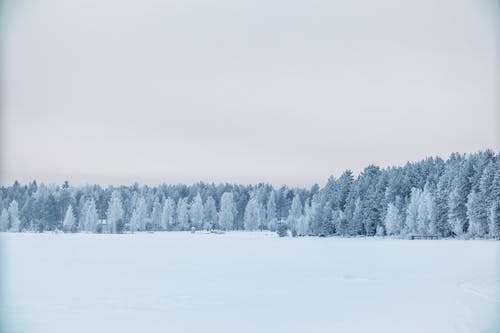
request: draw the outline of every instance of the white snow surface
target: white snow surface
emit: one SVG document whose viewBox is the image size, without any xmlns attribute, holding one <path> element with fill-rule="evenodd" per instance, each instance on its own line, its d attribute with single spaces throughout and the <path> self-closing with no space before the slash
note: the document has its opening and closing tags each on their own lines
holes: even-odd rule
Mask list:
<svg viewBox="0 0 500 333">
<path fill-rule="evenodd" d="M 212 234 L 180 232 L 117 234 L 53 234 L 5 233 L 0 236 L 2 253 L 1 278 L 3 332 L 30 333 L 104 332 L 108 333 L 165 332 L 404 332 L 500 332 L 500 241 L 426 240 L 413 241 L 383 238 L 279 238 L 273 234 L 261 232 L 235 232 L 223 234 Z"/>
</svg>

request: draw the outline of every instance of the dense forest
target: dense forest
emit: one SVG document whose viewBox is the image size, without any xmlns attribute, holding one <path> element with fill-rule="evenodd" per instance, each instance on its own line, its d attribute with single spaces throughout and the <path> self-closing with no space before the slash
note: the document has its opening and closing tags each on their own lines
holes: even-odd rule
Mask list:
<svg viewBox="0 0 500 333">
<path fill-rule="evenodd" d="M 338 177 L 330 177 L 323 188 L 315 185 L 308 189 L 283 187 L 275 188 L 268 184 L 246 185 L 197 183 L 192 185 L 124 186 L 103 188 L 99 185 L 85 186 L 72 186 L 67 182 L 61 185 L 44 185 L 33 181 L 25 186 L 18 183 L 0 188 L 0 231 L 31 232 L 58 231 L 75 232 L 118 233 L 142 231 L 207 230 L 276 230 L 282 235 L 303 236 L 307 235 L 380 236 L 436 235 L 442 237 L 479 238 L 500 238 L 500 154 L 489 150 L 470 154 L 452 154 L 449 159 L 431 158 L 397 167 L 382 168 L 373 165 L 367 166 L 357 177 L 349 169 Z"/>
</svg>

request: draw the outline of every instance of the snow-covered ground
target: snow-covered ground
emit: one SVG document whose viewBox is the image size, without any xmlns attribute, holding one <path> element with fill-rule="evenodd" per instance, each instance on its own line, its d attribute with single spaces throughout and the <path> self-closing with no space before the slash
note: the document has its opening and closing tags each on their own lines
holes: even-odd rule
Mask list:
<svg viewBox="0 0 500 333">
<path fill-rule="evenodd" d="M 427 240 L 417 241 L 369 238 L 350 239 L 336 238 L 278 238 L 274 234 L 235 232 L 221 235 L 177 232 L 115 235 L 78 234 L 1 234 L 2 251 L 1 282 L 2 321 L 7 325 L 6 332 L 38 333 L 99 332 L 113 333 L 144 332 L 402 332 L 500 332 L 500 242 L 490 241 Z"/>
</svg>

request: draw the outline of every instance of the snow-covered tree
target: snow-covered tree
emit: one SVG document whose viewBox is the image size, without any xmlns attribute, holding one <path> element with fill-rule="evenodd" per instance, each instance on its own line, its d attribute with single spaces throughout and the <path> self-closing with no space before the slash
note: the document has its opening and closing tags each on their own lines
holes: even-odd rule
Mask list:
<svg viewBox="0 0 500 333">
<path fill-rule="evenodd" d="M 142 231 L 145 230 L 145 220 L 147 216 L 147 209 L 145 200 L 142 196 L 138 198 L 138 199 L 133 210 L 132 215 L 129 222 L 129 231 L 133 233 L 140 230 Z"/>
<path fill-rule="evenodd" d="M 393 203 L 389 203 L 387 208 L 387 212 L 385 217 L 384 222 L 386 233 L 386 234 L 390 236 L 397 235 L 401 234 L 403 226 L 403 220 L 400 214 L 398 209 Z"/>
<path fill-rule="evenodd" d="M 66 232 L 71 232 L 74 230 L 75 226 L 75 219 L 72 205 L 69 205 L 66 211 L 63 223 L 63 231 Z"/>
<path fill-rule="evenodd" d="M 267 228 L 272 231 L 276 231 L 277 221 L 276 200 L 276 196 L 274 190 L 271 190 L 269 194 L 268 200 L 266 206 L 266 216 Z"/>
<path fill-rule="evenodd" d="M 96 232 L 97 230 L 98 216 L 94 199 L 89 197 L 85 202 L 79 221 L 79 226 L 81 231 Z"/>
<path fill-rule="evenodd" d="M 236 209 L 234 201 L 232 192 L 223 192 L 221 199 L 221 206 L 219 214 L 219 221 L 220 227 L 224 230 L 232 230 L 234 227 L 234 222 L 236 215 Z"/>
<path fill-rule="evenodd" d="M 287 223 L 289 227 L 292 232 L 295 236 L 298 232 L 300 220 L 303 214 L 302 213 L 302 204 L 300 198 L 298 194 L 295 194 L 294 199 L 293 197 L 292 203 L 288 216 Z"/>
<path fill-rule="evenodd" d="M 212 196 L 209 196 L 206 201 L 204 207 L 204 220 L 203 225 L 205 230 L 210 230 L 218 227 L 218 217 L 215 200 L 214 200 Z"/>
<path fill-rule="evenodd" d="M 428 185 L 426 185 L 423 190 L 418 201 L 417 214 L 417 218 L 416 225 L 418 233 L 422 235 L 435 235 L 437 231 L 436 224 L 436 213 L 435 202 L 434 197 Z"/>
<path fill-rule="evenodd" d="M 253 231 L 258 229 L 259 227 L 259 204 L 257 200 L 257 197 L 252 193 L 251 197 L 247 204 L 245 211 L 244 218 L 244 226 L 246 230 L 248 230 Z"/>
<path fill-rule="evenodd" d="M 3 208 L 0 215 L 0 231 L 3 232 L 7 231 L 9 228 L 9 214 L 7 209 L 5 208 Z"/>
<path fill-rule="evenodd" d="M 307 200 L 304 205 L 304 215 L 301 216 L 299 222 L 298 226 L 297 233 L 300 236 L 305 236 L 309 235 L 311 222 L 314 212 L 312 211 L 311 202 L 310 200 Z"/>
<path fill-rule="evenodd" d="M 405 234 L 418 234 L 418 217 L 420 201 L 421 201 L 422 191 L 418 188 L 412 188 L 411 191 L 410 201 L 407 207 L 406 217 L 405 224 Z"/>
<path fill-rule="evenodd" d="M 341 235 L 347 235 L 348 233 L 348 222 L 345 217 L 345 215 L 343 211 L 339 209 L 334 209 L 332 212 L 332 220 L 335 227 L 336 233 L 336 234 Z"/>
<path fill-rule="evenodd" d="M 194 199 L 190 209 L 189 212 L 189 216 L 191 221 L 191 225 L 197 229 L 199 230 L 203 228 L 204 208 L 202 199 L 200 194 L 198 193 Z"/>
<path fill-rule="evenodd" d="M 121 232 L 122 228 L 124 212 L 122 204 L 121 193 L 117 190 L 113 191 L 108 205 L 107 216 L 107 221 L 109 232 L 114 233 Z"/>
<path fill-rule="evenodd" d="M 489 210 L 489 231 L 490 237 L 500 239 L 500 160 L 498 160 L 497 165 L 497 169 L 491 186 L 490 197 L 491 206 Z"/>
<path fill-rule="evenodd" d="M 361 201 L 359 197 L 358 197 L 355 202 L 353 216 L 352 214 L 352 219 L 349 224 L 349 228 L 348 229 L 349 235 L 359 235 L 363 233 L 363 210 Z"/>
<path fill-rule="evenodd" d="M 150 221 L 152 230 L 156 231 L 161 229 L 161 218 L 163 207 L 158 197 L 155 197 L 153 204 Z"/>
<path fill-rule="evenodd" d="M 183 230 L 188 230 L 190 229 L 189 218 L 189 206 L 187 200 L 187 198 L 181 198 L 178 200 L 177 207 L 177 221 L 180 229 Z"/>
<path fill-rule="evenodd" d="M 21 223 L 19 217 L 19 211 L 18 204 L 16 200 L 12 200 L 10 204 L 8 209 L 9 215 L 10 225 L 10 229 L 8 230 L 18 232 L 20 231 Z"/>
<path fill-rule="evenodd" d="M 175 201 L 170 197 L 168 197 L 165 201 L 163 207 L 161 217 L 161 226 L 163 230 L 171 230 L 175 229 L 175 227 L 176 221 L 175 223 L 176 212 Z"/>
<path fill-rule="evenodd" d="M 473 171 L 472 160 L 469 158 L 462 163 L 451 185 L 451 191 L 448 200 L 448 217 L 453 233 L 457 236 L 463 236 L 467 231 L 468 225 L 466 201 L 472 187 L 470 181 Z"/>
<path fill-rule="evenodd" d="M 500 203 L 498 202 L 493 202 L 493 203 L 490 209 L 489 216 L 489 234 L 491 238 L 493 238 L 500 239 Z"/>
<path fill-rule="evenodd" d="M 309 233 L 309 222 L 308 218 L 306 214 L 300 216 L 297 224 L 297 235 L 300 236 L 307 236 Z"/>
<path fill-rule="evenodd" d="M 479 192 L 472 191 L 468 196 L 467 205 L 467 215 L 469 222 L 468 233 L 470 237 L 475 238 L 481 238 L 485 236 L 488 232 L 488 218 L 487 211 L 483 209 L 484 203 Z"/>
</svg>

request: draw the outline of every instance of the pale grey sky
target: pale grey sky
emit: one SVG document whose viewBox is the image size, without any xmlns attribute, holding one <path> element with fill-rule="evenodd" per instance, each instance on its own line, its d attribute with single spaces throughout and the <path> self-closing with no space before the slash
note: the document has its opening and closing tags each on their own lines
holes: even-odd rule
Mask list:
<svg viewBox="0 0 500 333">
<path fill-rule="evenodd" d="M 72 183 L 130 184 L 135 181 L 148 184 L 204 181 L 250 183 L 262 182 L 307 186 L 348 169 L 358 172 L 369 164 L 396 165 L 434 155 L 446 157 L 453 151 L 468 152 L 489 148 L 499 150 L 498 18 L 494 0 L 350 1 L 312 0 L 305 1 L 275 0 L 145 0 L 141 1 L 119 0 L 7 0 L 2 11 L 2 183 L 35 180 L 60 183 L 67 178 Z"/>
</svg>

